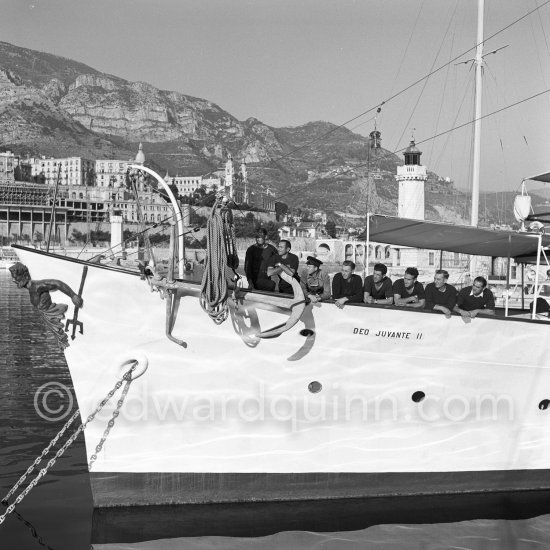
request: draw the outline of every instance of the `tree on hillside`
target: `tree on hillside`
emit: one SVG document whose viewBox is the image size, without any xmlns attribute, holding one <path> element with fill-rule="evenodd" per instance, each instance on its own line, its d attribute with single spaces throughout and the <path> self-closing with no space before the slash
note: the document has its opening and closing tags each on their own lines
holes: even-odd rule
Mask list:
<svg viewBox="0 0 550 550">
<path fill-rule="evenodd" d="M 254 237 L 257 229 L 256 223 L 253 214 L 249 212 L 245 216 L 239 215 L 234 216 L 235 232 L 235 237 L 250 238 Z"/>
<path fill-rule="evenodd" d="M 275 202 L 275 206 L 276 220 L 280 221 L 283 216 L 287 213 L 289 209 L 287 204 L 283 202 Z"/>
<path fill-rule="evenodd" d="M 325 230 L 330 237 L 332 238 L 336 238 L 336 225 L 334 221 L 330 220 L 329 219 L 325 225 Z"/>
<path fill-rule="evenodd" d="M 267 233 L 267 240 L 278 243 L 280 239 L 279 233 L 278 230 L 281 224 L 271 221 L 270 221 L 263 227 L 266 229 Z"/>
</svg>

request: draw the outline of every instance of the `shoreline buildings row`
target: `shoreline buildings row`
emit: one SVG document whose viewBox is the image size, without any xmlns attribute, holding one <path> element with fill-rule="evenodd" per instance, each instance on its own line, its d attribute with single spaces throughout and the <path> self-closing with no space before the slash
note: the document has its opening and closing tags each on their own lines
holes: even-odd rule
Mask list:
<svg viewBox="0 0 550 550">
<path fill-rule="evenodd" d="M 93 161 L 81 157 L 53 158 L 38 157 L 22 158 L 10 152 L 0 153 L 0 236 L 5 240 L 27 236 L 31 241 L 38 232 L 44 237 L 49 229 L 55 194 L 55 229 L 53 233 L 62 245 L 68 240 L 69 224 L 80 223 L 92 224 L 109 223 L 115 211 L 125 224 L 150 224 L 159 223 L 172 215 L 171 206 L 156 190 L 138 182 L 138 195 L 141 219 L 138 215 L 136 197 L 126 184 L 126 175 L 129 165 L 146 161 L 141 144 L 134 160 L 113 160 L 101 159 Z M 227 194 L 239 203 L 246 203 L 255 208 L 273 213 L 275 209 L 275 199 L 268 193 L 253 189 L 249 182 L 244 161 L 237 169 L 230 154 L 224 167 L 206 176 L 165 176 L 165 181 L 176 189 L 183 202 L 191 202 L 201 189 L 207 192 L 219 190 Z"/>
</svg>

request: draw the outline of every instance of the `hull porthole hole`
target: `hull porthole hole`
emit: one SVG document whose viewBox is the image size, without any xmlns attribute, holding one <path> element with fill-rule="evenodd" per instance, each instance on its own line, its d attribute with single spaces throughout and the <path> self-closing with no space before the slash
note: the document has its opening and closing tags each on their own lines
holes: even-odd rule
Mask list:
<svg viewBox="0 0 550 550">
<path fill-rule="evenodd" d="M 550 400 L 546 399 L 545 399 L 541 401 L 538 406 L 540 410 L 547 410 L 550 405 Z"/>
<path fill-rule="evenodd" d="M 319 393 L 322 389 L 322 385 L 320 382 L 316 381 L 313 381 L 309 383 L 308 388 L 309 392 L 312 393 Z"/>
<path fill-rule="evenodd" d="M 424 400 L 425 396 L 425 393 L 421 391 L 417 391 L 413 393 L 411 399 L 412 397 L 413 402 L 418 403 L 419 403 Z"/>
</svg>

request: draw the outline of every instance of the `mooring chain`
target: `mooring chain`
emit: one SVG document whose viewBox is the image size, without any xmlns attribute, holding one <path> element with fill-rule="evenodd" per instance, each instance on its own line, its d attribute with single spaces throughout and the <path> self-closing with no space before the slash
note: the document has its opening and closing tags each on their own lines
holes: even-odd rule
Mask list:
<svg viewBox="0 0 550 550">
<path fill-rule="evenodd" d="M 22 501 L 55 464 L 56 462 L 72 444 L 80 434 L 102 409 L 112 397 L 117 390 L 126 382 L 125 392 L 127 393 L 130 384 L 132 380 L 132 374 L 139 362 L 135 361 L 130 368 L 124 375 L 122 379 L 118 381 L 113 388 L 100 403 L 94 412 L 89 415 L 84 423 L 81 423 L 77 429 L 57 452 L 53 458 L 49 460 L 45 467 L 41 469 L 34 479 L 28 485 L 18 496 L 14 502 L 8 506 L 5 512 L 0 517 L 0 525 L 5 521 L 6 517 L 12 513 L 17 505 Z M 33 464 L 16 484 L 18 487 L 36 465 Z M 7 505 L 7 495 L 1 502 Z M 56 442 L 59 438 L 61 433 L 58 433 L 54 439 Z M 16 488 L 11 489 L 8 495 L 12 495 Z M 51 448 L 54 444 L 53 440 L 47 448 Z M 34 462 L 38 464 L 42 459 L 42 455 L 39 460 Z M 63 431 L 67 428 L 64 426 Z"/>
<path fill-rule="evenodd" d="M 130 387 L 132 380 L 131 376 L 126 380 L 126 384 L 124 388 L 120 398 L 117 403 L 117 408 L 112 412 L 112 417 L 109 421 L 107 426 L 101 439 L 96 447 L 95 452 L 91 457 L 89 463 L 89 470 L 91 470 L 93 464 L 97 458 L 97 456 L 101 451 L 106 440 L 109 434 L 115 423 L 116 418 L 119 416 L 121 408 L 123 404 Z M 136 368 L 137 361 L 132 368 L 132 370 Z"/>
<path fill-rule="evenodd" d="M 8 501 L 18 488 L 25 481 L 27 477 L 45 457 L 72 423 L 79 415 L 81 411 L 77 410 L 65 424 L 61 430 L 57 434 L 43 450 L 39 456 L 35 460 L 27 469 L 17 482 L 1 501 L 1 503 L 7 505 Z"/>
</svg>

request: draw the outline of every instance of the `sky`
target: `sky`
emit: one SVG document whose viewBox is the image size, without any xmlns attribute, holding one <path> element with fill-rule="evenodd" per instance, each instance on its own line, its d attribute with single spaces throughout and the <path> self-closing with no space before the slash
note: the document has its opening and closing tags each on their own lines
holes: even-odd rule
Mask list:
<svg viewBox="0 0 550 550">
<path fill-rule="evenodd" d="M 106 73 L 213 101 L 241 121 L 252 116 L 273 127 L 294 126 L 322 119 L 346 127 L 365 136 L 376 126 L 382 132 L 382 146 L 393 152 L 401 151 L 413 136 L 422 152 L 422 163 L 443 177 L 450 177 L 461 190 L 471 185 L 474 72 L 472 64 L 477 34 L 478 0 L 2 0 L 0 40 L 73 59 Z M 550 170 L 550 0 L 485 0 L 483 97 L 482 146 L 480 189 L 484 191 L 517 190 L 523 178 Z M 515 22 L 536 7 L 534 14 Z M 376 108 L 384 101 L 380 112 L 375 119 Z M 451 128 L 464 124 L 463 128 L 448 132 Z M 435 70 L 429 78 L 412 85 Z"/>
</svg>

